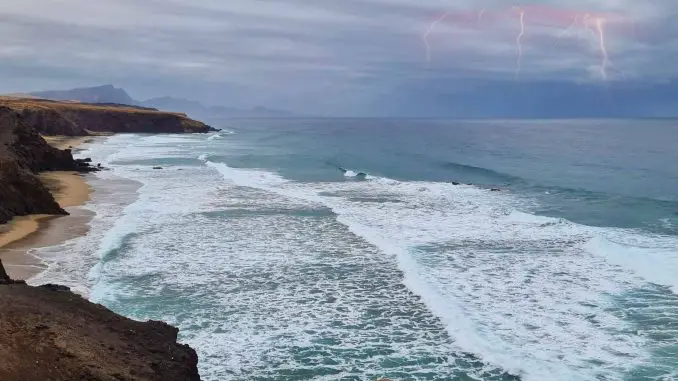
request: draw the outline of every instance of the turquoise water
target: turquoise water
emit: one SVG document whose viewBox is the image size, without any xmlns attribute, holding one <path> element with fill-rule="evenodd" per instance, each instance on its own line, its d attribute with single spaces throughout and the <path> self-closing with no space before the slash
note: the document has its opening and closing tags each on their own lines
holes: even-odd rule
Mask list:
<svg viewBox="0 0 678 381">
<path fill-rule="evenodd" d="M 118 135 L 95 145 L 87 153 L 113 169 L 97 176 L 101 186 L 137 181 L 140 186 L 131 205 L 101 193 L 87 206 L 97 212 L 90 235 L 57 248 L 72 255 L 50 258 L 52 266 L 42 277 L 72 285 L 110 308 L 139 319 L 164 319 L 181 328 L 181 339 L 199 350 L 201 376 L 207 380 L 366 380 L 384 376 L 396 380 L 673 380 L 678 378 L 678 169 L 678 123 L 666 120 L 592 121 L 466 121 L 341 119 L 337 120 L 257 120 L 220 123 L 225 131 L 212 135 L 166 136 Z"/>
</svg>

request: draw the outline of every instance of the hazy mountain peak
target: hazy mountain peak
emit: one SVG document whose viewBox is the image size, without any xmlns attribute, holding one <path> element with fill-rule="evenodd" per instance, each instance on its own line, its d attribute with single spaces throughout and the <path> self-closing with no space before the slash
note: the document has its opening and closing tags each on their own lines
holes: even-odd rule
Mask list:
<svg viewBox="0 0 678 381">
<path fill-rule="evenodd" d="M 123 89 L 109 84 L 94 87 L 78 88 L 67 90 L 52 90 L 29 93 L 29 95 L 53 100 L 66 101 L 75 101 L 87 103 L 111 103 L 132 105 L 136 105 L 139 103 L 129 96 L 129 94 Z"/>
</svg>

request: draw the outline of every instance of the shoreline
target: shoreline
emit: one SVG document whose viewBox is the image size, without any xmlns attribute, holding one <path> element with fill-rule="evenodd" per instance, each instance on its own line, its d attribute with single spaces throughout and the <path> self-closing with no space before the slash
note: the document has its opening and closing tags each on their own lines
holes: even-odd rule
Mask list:
<svg viewBox="0 0 678 381">
<path fill-rule="evenodd" d="M 0 256 L 10 277 L 20 280 L 28 280 L 45 270 L 46 266 L 41 259 L 31 254 L 31 250 L 56 245 L 77 237 L 87 234 L 89 228 L 88 224 L 95 214 L 81 207 L 91 199 L 92 188 L 85 179 L 85 174 L 74 172 L 54 171 L 41 173 L 39 176 L 53 195 L 58 204 L 71 214 L 66 216 L 40 215 L 33 215 L 17 217 L 5 225 L 0 225 Z M 42 137 L 51 145 L 59 149 L 80 149 L 82 145 L 94 141 L 92 136 L 77 137 L 57 136 Z"/>
</svg>

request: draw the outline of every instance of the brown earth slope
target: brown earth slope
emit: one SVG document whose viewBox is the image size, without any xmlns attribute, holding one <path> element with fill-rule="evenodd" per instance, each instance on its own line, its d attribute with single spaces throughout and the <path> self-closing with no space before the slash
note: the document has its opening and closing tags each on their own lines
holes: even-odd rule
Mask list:
<svg viewBox="0 0 678 381">
<path fill-rule="evenodd" d="M 51 135 L 85 136 L 92 132 L 131 133 L 201 133 L 214 131 L 213 128 L 201 122 L 188 118 L 185 114 L 164 112 L 153 109 L 132 106 L 112 104 L 94 104 L 8 97 L 0 97 L 0 106 L 11 108 L 21 115 L 24 120 L 42 134 Z"/>
<path fill-rule="evenodd" d="M 81 380 L 104 381 L 126 380 L 135 381 L 187 381 L 200 380 L 197 368 L 198 359 L 195 351 L 186 345 L 176 343 L 178 330 L 162 322 L 137 322 L 118 315 L 102 306 L 87 301 L 64 287 L 51 285 L 36 287 L 13 283 L 6 277 L 0 261 L 0 381 L 62 381 Z"/>
</svg>

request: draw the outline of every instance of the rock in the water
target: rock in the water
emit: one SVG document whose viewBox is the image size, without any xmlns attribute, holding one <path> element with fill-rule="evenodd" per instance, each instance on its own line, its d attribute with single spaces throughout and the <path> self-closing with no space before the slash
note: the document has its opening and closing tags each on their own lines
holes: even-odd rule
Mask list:
<svg viewBox="0 0 678 381">
<path fill-rule="evenodd" d="M 162 167 L 158 166 L 154 166 L 153 169 L 155 170 L 164 169 Z"/>
<path fill-rule="evenodd" d="M 451 182 L 453 183 L 451 184 L 456 186 L 461 184 L 458 182 Z"/>
<path fill-rule="evenodd" d="M 502 190 L 499 188 L 491 188 L 490 191 L 494 192 L 498 192 Z"/>
<path fill-rule="evenodd" d="M 60 285 L 52 284 L 45 284 L 38 287 L 57 292 L 69 292 L 71 291 L 69 287 Z"/>
</svg>

